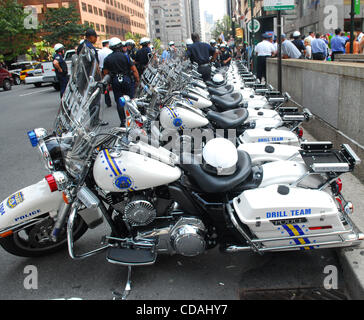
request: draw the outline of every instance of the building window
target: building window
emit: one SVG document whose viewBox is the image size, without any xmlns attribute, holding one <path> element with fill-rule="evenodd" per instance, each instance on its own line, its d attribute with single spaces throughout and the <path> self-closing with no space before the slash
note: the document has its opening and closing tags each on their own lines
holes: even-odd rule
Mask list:
<svg viewBox="0 0 364 320">
<path fill-rule="evenodd" d="M 99 8 L 99 15 L 102 16 L 103 16 L 103 10 Z"/>
<path fill-rule="evenodd" d="M 100 31 L 100 25 L 96 23 L 96 31 Z"/>
<path fill-rule="evenodd" d="M 88 11 L 89 13 L 93 13 L 93 7 L 90 5 L 88 5 Z"/>
<path fill-rule="evenodd" d="M 86 3 L 82 2 L 82 9 L 83 11 L 87 11 L 87 7 Z"/>
<path fill-rule="evenodd" d="M 156 33 L 160 33 L 160 29 L 158 27 L 156 30 Z"/>
<path fill-rule="evenodd" d="M 105 29 L 104 25 L 101 25 L 101 32 L 104 32 L 105 30 Z"/>
<path fill-rule="evenodd" d="M 97 15 L 98 15 L 98 8 L 96 7 L 94 7 L 94 14 Z"/>
<path fill-rule="evenodd" d="M 159 20 L 155 20 L 155 25 L 159 25 Z"/>
</svg>

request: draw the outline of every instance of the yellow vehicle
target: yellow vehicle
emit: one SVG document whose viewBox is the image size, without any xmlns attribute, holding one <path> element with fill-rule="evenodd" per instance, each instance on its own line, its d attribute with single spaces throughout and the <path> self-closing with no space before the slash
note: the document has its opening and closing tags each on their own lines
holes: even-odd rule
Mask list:
<svg viewBox="0 0 364 320">
<path fill-rule="evenodd" d="M 29 71 L 34 70 L 34 67 L 40 62 L 36 61 L 20 61 L 22 62 L 17 62 L 12 64 L 12 67 L 17 70 L 20 74 L 20 76 L 19 76 L 21 81 L 24 81 Z"/>
</svg>

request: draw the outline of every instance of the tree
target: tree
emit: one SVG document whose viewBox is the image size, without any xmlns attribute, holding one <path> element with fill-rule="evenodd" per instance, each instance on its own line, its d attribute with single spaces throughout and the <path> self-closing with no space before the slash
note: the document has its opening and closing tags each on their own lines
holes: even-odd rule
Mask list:
<svg viewBox="0 0 364 320">
<path fill-rule="evenodd" d="M 0 56 L 2 56 L 4 60 L 9 62 L 14 60 L 18 56 L 25 53 L 31 46 L 35 38 L 36 30 L 27 27 L 25 21 L 30 14 L 24 12 L 24 7 L 15 0 L 0 0 Z"/>
<path fill-rule="evenodd" d="M 45 34 L 43 38 L 49 45 L 53 46 L 57 43 L 62 43 L 65 47 L 69 47 L 73 48 L 79 44 L 79 40 L 89 26 L 86 24 L 83 25 L 79 23 L 80 19 L 79 13 L 72 3 L 68 8 L 64 7 L 58 8 L 48 8 L 45 13 L 43 23 L 41 27 L 42 31 Z"/>
<path fill-rule="evenodd" d="M 142 37 L 141 35 L 137 33 L 138 34 L 134 34 L 131 32 L 127 32 L 125 36 L 125 40 L 132 39 L 136 44 L 136 46 L 139 46 L 139 43 Z"/>
<path fill-rule="evenodd" d="M 218 20 L 215 25 L 214 30 L 213 28 L 212 34 L 213 38 L 217 40 L 220 38 L 222 33 L 223 33 L 225 40 L 227 40 L 229 39 L 229 35 L 232 34 L 231 27 L 232 29 L 232 23 L 231 18 L 227 15 L 225 15 L 222 20 Z"/>
</svg>

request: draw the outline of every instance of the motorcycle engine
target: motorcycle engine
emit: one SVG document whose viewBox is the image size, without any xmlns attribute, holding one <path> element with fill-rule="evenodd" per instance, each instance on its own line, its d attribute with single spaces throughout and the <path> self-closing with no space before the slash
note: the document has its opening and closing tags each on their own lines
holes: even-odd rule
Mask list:
<svg viewBox="0 0 364 320">
<path fill-rule="evenodd" d="M 205 251 L 206 243 L 205 241 L 206 229 L 202 221 L 198 219 L 194 218 L 187 218 L 183 217 L 174 225 L 170 233 L 172 246 L 177 254 L 190 257 L 199 255 Z"/>
<path fill-rule="evenodd" d="M 148 201 L 143 197 L 134 197 L 127 203 L 124 209 L 124 218 L 133 226 L 144 226 L 150 224 L 156 217 L 156 210 L 152 203 Z"/>
</svg>

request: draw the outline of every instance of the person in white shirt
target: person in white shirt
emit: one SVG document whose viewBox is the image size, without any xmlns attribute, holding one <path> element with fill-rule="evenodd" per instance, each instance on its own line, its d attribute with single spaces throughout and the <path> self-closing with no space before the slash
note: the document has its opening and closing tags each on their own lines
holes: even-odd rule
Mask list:
<svg viewBox="0 0 364 320">
<path fill-rule="evenodd" d="M 100 70 L 103 71 L 104 61 L 107 56 L 113 52 L 109 47 L 109 40 L 105 40 L 103 41 L 102 42 L 103 47 L 102 49 L 98 51 L 99 65 Z M 105 94 L 105 104 L 108 106 L 106 107 L 111 107 L 112 104 L 109 92 L 109 90 L 107 90 Z"/>
<path fill-rule="evenodd" d="M 304 39 L 304 45 L 306 49 L 305 52 L 305 58 L 308 59 L 312 59 L 312 54 L 311 41 L 309 37 L 308 37 Z"/>
<path fill-rule="evenodd" d="M 270 34 L 264 33 L 262 36 L 264 40 L 259 43 L 258 44 L 255 48 L 255 51 L 258 57 L 257 62 L 257 77 L 261 82 L 263 78 L 266 80 L 266 59 L 275 55 L 276 54 L 276 50 L 272 42 L 271 42 L 272 37 Z"/>
</svg>

